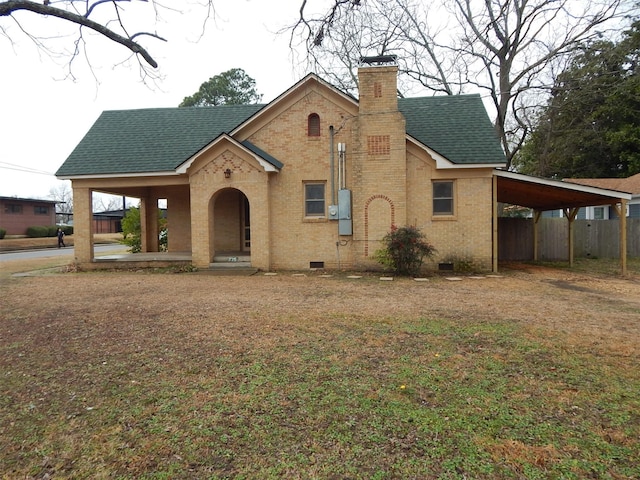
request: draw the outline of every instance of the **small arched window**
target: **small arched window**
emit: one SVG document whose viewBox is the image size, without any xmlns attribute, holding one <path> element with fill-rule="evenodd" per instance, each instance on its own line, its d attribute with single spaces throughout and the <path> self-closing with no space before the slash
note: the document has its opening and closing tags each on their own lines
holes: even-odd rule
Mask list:
<svg viewBox="0 0 640 480">
<path fill-rule="evenodd" d="M 320 119 L 319 114 L 313 113 L 308 116 L 308 136 L 312 137 L 316 136 L 320 136 Z"/>
</svg>

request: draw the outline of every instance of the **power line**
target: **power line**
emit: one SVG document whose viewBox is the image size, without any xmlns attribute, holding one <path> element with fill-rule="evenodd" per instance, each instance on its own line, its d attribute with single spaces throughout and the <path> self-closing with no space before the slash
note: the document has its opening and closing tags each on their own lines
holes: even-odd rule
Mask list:
<svg viewBox="0 0 640 480">
<path fill-rule="evenodd" d="M 43 175 L 52 176 L 56 175 L 54 173 L 23 166 L 10 163 L 6 162 L 0 162 L 0 168 L 10 170 L 18 171 L 26 173 L 38 174 Z"/>
</svg>

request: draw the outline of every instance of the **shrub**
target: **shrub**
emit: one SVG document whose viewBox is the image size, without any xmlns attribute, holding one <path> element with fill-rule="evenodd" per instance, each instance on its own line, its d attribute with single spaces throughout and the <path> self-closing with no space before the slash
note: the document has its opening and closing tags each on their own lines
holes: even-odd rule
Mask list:
<svg viewBox="0 0 640 480">
<path fill-rule="evenodd" d="M 120 242 L 129 246 L 130 253 L 139 253 L 141 250 L 141 227 L 140 212 L 139 208 L 131 207 L 126 213 L 122 221 L 123 238 Z"/>
<path fill-rule="evenodd" d="M 130 253 L 140 253 L 142 248 L 141 231 L 141 226 L 140 209 L 136 207 L 130 207 L 122 221 L 123 238 L 120 242 L 129 246 Z M 160 210 L 158 211 L 159 247 L 160 251 L 167 251 L 168 239 L 166 227 L 166 219 L 162 218 Z"/>
<path fill-rule="evenodd" d="M 31 226 L 33 227 L 28 227 L 27 232 L 26 231 L 28 237 L 33 238 L 41 238 L 49 236 L 49 228 L 45 226 Z"/>
<path fill-rule="evenodd" d="M 3 239 L 4 238 L 6 234 L 6 230 L 1 228 L 0 229 L 0 239 Z"/>
<path fill-rule="evenodd" d="M 431 258 L 436 253 L 436 249 L 432 245 L 426 241 L 426 237 L 417 227 L 413 226 L 398 227 L 392 226 L 391 231 L 382 238 L 383 248 L 379 249 L 375 254 L 376 260 L 384 266 L 392 270 L 398 275 L 413 276 L 418 274 L 423 263 L 424 258 Z"/>
</svg>

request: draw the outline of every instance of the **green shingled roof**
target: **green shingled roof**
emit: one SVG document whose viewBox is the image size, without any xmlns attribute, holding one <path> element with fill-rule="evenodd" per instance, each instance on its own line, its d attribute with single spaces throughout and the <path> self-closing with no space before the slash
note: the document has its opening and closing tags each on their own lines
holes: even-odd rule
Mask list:
<svg viewBox="0 0 640 480">
<path fill-rule="evenodd" d="M 167 108 L 111 111 L 103 112 L 85 136 L 56 173 L 57 176 L 65 176 L 173 171 L 182 163 L 223 133 L 227 133 L 261 109 L 264 105 L 225 105 L 214 107 Z"/>
<path fill-rule="evenodd" d="M 407 134 L 456 164 L 487 164 L 506 163 L 505 156 L 490 120 L 479 95 L 438 96 L 417 98 L 402 98 L 398 100 L 399 109 L 405 117 Z"/>
<path fill-rule="evenodd" d="M 152 109 L 104 111 L 85 136 L 55 174 L 62 177 L 70 176 L 145 173 L 174 171 L 177 167 L 223 133 L 228 133 L 260 110 L 265 105 L 225 105 L 212 107 L 164 108 Z M 505 158 L 479 95 L 462 95 L 399 99 L 399 109 L 405 117 L 407 133 L 420 142 L 456 164 L 487 164 L 505 163 Z M 264 152 L 255 145 L 243 144 L 279 169 L 283 164 L 270 155 L 278 152 Z"/>
</svg>

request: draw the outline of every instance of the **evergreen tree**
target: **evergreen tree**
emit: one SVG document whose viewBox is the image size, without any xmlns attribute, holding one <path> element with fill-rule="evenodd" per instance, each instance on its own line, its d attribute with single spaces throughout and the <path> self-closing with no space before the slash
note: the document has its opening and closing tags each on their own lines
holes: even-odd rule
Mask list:
<svg viewBox="0 0 640 480">
<path fill-rule="evenodd" d="M 235 68 L 212 77 L 201 85 L 198 91 L 189 97 L 185 97 L 180 105 L 180 107 L 230 105 L 242 105 L 259 103 L 262 99 L 262 95 L 257 93 L 255 80 L 246 74 L 243 69 Z"/>
<path fill-rule="evenodd" d="M 569 65 L 557 78 L 548 104 L 541 114 L 532 135 L 523 148 L 516 163 L 518 171 L 545 177 L 569 178 L 608 177 L 627 177 L 640 171 L 640 21 L 636 21 L 619 42 L 599 41 L 585 44 Z"/>
</svg>

